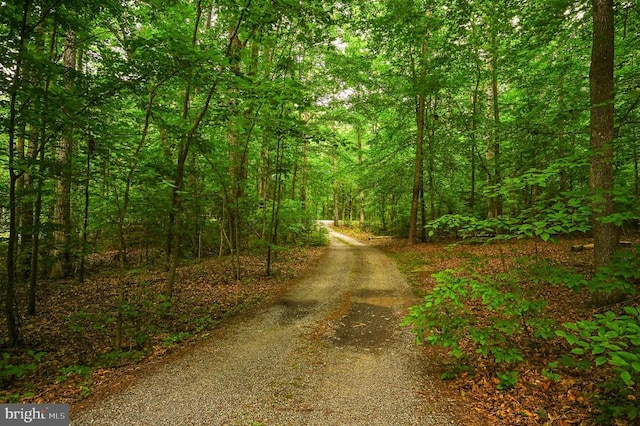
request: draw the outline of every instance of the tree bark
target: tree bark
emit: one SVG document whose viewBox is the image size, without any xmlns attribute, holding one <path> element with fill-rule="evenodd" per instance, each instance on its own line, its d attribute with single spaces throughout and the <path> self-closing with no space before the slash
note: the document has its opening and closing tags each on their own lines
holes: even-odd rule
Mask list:
<svg viewBox="0 0 640 426">
<path fill-rule="evenodd" d="M 32 142 L 34 147 L 33 158 L 33 164 L 38 156 L 38 172 L 32 178 L 32 183 L 35 187 L 35 199 L 33 209 L 31 236 L 32 240 L 31 245 L 31 255 L 29 269 L 29 281 L 28 314 L 32 316 L 36 314 L 37 300 L 38 274 L 40 250 L 41 215 L 42 211 L 44 176 L 46 167 L 45 160 L 46 136 L 46 131 L 48 124 L 45 112 L 48 108 L 49 90 L 51 82 L 49 77 L 46 77 L 43 87 L 43 95 L 42 102 L 38 110 L 40 114 L 39 130 L 33 129 Z M 48 52 L 50 61 L 54 61 L 55 45 L 57 36 L 55 26 L 51 32 Z M 42 32 L 42 24 L 38 30 Z"/>
<path fill-rule="evenodd" d="M 364 189 L 361 189 L 359 195 L 359 225 L 361 229 L 365 229 L 365 193 Z M 362 126 L 358 124 L 357 129 L 357 134 L 358 156 L 358 164 L 361 171 L 363 171 L 363 154 L 362 131 Z"/>
<path fill-rule="evenodd" d="M 230 192 L 229 197 L 228 226 L 232 255 L 236 256 L 239 246 L 241 225 L 240 224 L 239 204 L 245 195 L 245 189 L 247 173 L 247 166 L 246 157 L 244 151 L 240 145 L 240 132 L 238 120 L 237 99 L 233 98 L 230 101 L 230 107 L 227 137 L 227 141 L 229 148 L 229 168 L 230 184 L 229 188 Z M 241 73 L 241 53 L 243 45 L 239 38 L 235 26 L 229 30 L 230 48 L 229 58 L 231 70 L 238 77 Z"/>
<path fill-rule="evenodd" d="M 420 197 L 423 190 L 424 164 L 424 145 L 425 111 L 426 96 L 423 89 L 419 89 L 416 100 L 416 127 L 417 129 L 415 143 L 414 172 L 413 176 L 412 199 L 409 223 L 408 244 L 413 245 L 416 239 L 417 233 L 418 214 L 420 203 Z M 420 81 L 415 82 L 421 85 L 426 75 L 426 66 L 425 62 L 428 48 L 426 40 L 422 45 L 420 60 Z"/>
<path fill-rule="evenodd" d="M 590 77 L 590 141 L 592 152 L 590 164 L 590 186 L 593 202 L 594 263 L 597 269 L 608 264 L 615 250 L 618 239 L 618 227 L 612 223 L 603 223 L 601 219 L 615 213 L 613 196 L 614 180 L 613 155 L 613 144 L 615 136 L 614 121 L 614 9 L 613 0 L 593 0 L 593 32 Z"/>
<path fill-rule="evenodd" d="M 55 213 L 55 219 L 58 229 L 55 234 L 56 248 L 58 256 L 56 272 L 64 277 L 70 277 L 73 271 L 73 263 L 71 251 L 72 235 L 71 212 L 72 162 L 73 140 L 73 130 L 70 125 L 66 125 L 58 148 L 58 161 L 62 172 L 58 180 Z M 66 70 L 67 89 L 73 88 L 72 75 L 76 67 L 76 58 L 75 37 L 73 33 L 69 32 L 66 37 L 63 55 L 63 64 Z"/>
<path fill-rule="evenodd" d="M 334 177 L 333 184 L 333 220 L 334 226 L 339 226 L 339 183 L 336 176 Z M 337 153 L 337 148 L 334 148 L 333 155 L 333 169 L 334 175 L 337 175 L 338 162 Z"/>
<path fill-rule="evenodd" d="M 22 81 L 23 55 L 29 10 L 29 2 L 24 2 L 23 12 L 19 34 L 18 51 L 16 55 L 15 69 L 9 89 L 9 112 L 7 132 L 8 136 L 9 197 L 9 239 L 7 245 L 7 255 L 6 260 L 7 276 L 6 289 L 5 312 L 9 347 L 16 347 L 19 342 L 20 332 L 16 310 L 15 288 L 16 282 L 16 262 L 15 258 L 18 240 L 16 187 L 19 176 L 16 166 L 16 143 L 18 123 L 18 94 Z"/>
<path fill-rule="evenodd" d="M 425 103 L 425 98 L 424 94 L 418 94 L 417 99 L 416 115 L 417 131 L 415 145 L 414 169 L 413 180 L 412 199 L 410 216 L 409 221 L 409 225 L 408 244 L 413 245 L 416 239 L 417 233 L 418 212 L 420 203 L 420 196 L 423 190 L 424 146 L 424 125 Z"/>
<path fill-rule="evenodd" d="M 494 218 L 499 217 L 503 211 L 503 207 L 502 198 L 499 192 L 499 188 L 502 180 L 501 176 L 502 170 L 501 170 L 500 122 L 498 88 L 498 52 L 497 29 L 491 28 L 491 43 L 492 49 L 490 62 L 489 66 L 491 71 L 491 83 L 489 95 L 491 99 L 491 114 L 493 122 L 493 128 L 489 137 L 489 143 L 487 151 L 487 157 L 488 163 L 494 165 L 488 176 L 488 183 L 490 194 L 488 197 L 488 218 Z"/>
<path fill-rule="evenodd" d="M 471 150 L 470 155 L 471 159 L 470 186 L 469 209 L 472 214 L 474 212 L 476 205 L 476 156 L 478 152 L 477 145 L 478 112 L 478 108 L 480 88 L 480 84 L 482 75 L 481 66 L 481 62 L 478 50 L 475 48 L 476 78 L 474 88 L 471 95 Z M 473 25 L 474 38 L 475 37 L 476 27 Z"/>
</svg>

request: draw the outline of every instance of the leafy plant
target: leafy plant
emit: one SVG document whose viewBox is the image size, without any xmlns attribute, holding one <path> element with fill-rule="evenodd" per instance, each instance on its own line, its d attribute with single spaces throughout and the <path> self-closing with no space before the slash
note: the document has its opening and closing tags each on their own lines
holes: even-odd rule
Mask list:
<svg viewBox="0 0 640 426">
<path fill-rule="evenodd" d="M 521 346 L 517 342 L 523 338 L 533 343 L 536 339 L 546 339 L 552 336 L 553 323 L 542 318 L 540 314 L 546 302 L 539 300 L 530 300 L 522 294 L 514 275 L 503 275 L 495 277 L 476 277 L 460 276 L 457 271 L 447 270 L 433 275 L 437 284 L 431 292 L 425 296 L 422 304 L 410 308 L 409 316 L 404 319 L 403 324 L 411 326 L 418 343 L 424 342 L 449 349 L 449 355 L 453 358 L 462 359 L 474 352 L 486 358 L 491 356 L 496 363 L 516 364 L 523 361 Z M 500 382 L 507 386 L 513 376 L 505 376 Z"/>
<path fill-rule="evenodd" d="M 559 330 L 555 333 L 566 340 L 573 348 L 571 352 L 575 357 L 583 361 L 589 361 L 594 368 L 612 368 L 618 379 L 609 382 L 609 392 L 613 395 L 612 400 L 616 399 L 619 395 L 627 393 L 633 389 L 637 392 L 638 384 L 640 380 L 640 308 L 628 306 L 624 308 L 625 314 L 619 315 L 613 312 L 595 315 L 593 320 L 562 324 L 566 330 Z M 625 415 L 632 419 L 638 418 L 639 412 L 636 404 L 618 406 L 611 414 L 615 416 Z"/>
<path fill-rule="evenodd" d="M 181 342 L 189 337 L 190 337 L 190 333 L 186 332 L 178 332 L 180 333 L 171 334 L 165 337 L 162 342 L 162 345 L 166 347 L 172 347 Z"/>
<path fill-rule="evenodd" d="M 99 364 L 108 367 L 113 367 L 125 365 L 134 362 L 138 360 L 144 356 L 144 351 L 134 350 L 124 351 L 120 350 L 116 350 L 104 354 L 100 356 L 99 360 Z"/>
<path fill-rule="evenodd" d="M 637 295 L 637 284 L 640 280 L 640 261 L 637 249 L 631 250 L 623 250 L 617 252 L 607 266 L 601 267 L 591 281 L 586 285 L 590 292 L 597 292 L 609 294 L 615 292 L 627 295 Z"/>
<path fill-rule="evenodd" d="M 534 280 L 560 286 L 565 286 L 576 291 L 587 290 L 591 292 L 611 293 L 615 292 L 632 296 L 637 294 L 637 284 L 640 280 L 640 261 L 637 249 L 617 251 L 607 266 L 601 267 L 591 279 L 587 279 L 583 274 L 574 272 L 555 263 L 541 261 L 536 263 L 530 270 L 531 275 Z"/>
<path fill-rule="evenodd" d="M 500 240 L 513 238 L 534 237 L 547 241 L 554 241 L 558 235 L 569 234 L 588 231 L 591 227 L 590 220 L 591 211 L 584 197 L 579 197 L 566 192 L 563 199 L 555 199 L 528 209 L 524 209 L 517 215 L 483 219 L 455 214 L 444 215 L 428 223 L 426 227 L 429 231 L 429 236 L 433 236 L 439 232 L 456 237 L 460 236 L 465 238 L 470 237 L 488 236 L 490 241 L 494 239 Z"/>
<path fill-rule="evenodd" d="M 555 369 L 559 367 L 559 362 L 555 361 L 549 363 L 548 368 L 543 369 L 541 373 L 543 376 L 551 380 L 556 381 L 560 380 L 560 376 L 558 373 L 554 372 Z"/>
<path fill-rule="evenodd" d="M 497 377 L 499 378 L 499 382 L 497 386 L 497 390 L 505 390 L 510 389 L 516 386 L 518 381 L 518 372 L 514 371 L 508 371 L 504 373 L 497 373 Z"/>
<path fill-rule="evenodd" d="M 33 362 L 20 364 L 13 364 L 11 361 L 12 356 L 8 353 L 3 353 L 0 359 L 0 379 L 8 379 L 12 377 L 21 378 L 37 369 L 37 364 L 41 362 L 42 358 L 46 355 L 46 352 L 36 352 L 32 350 L 28 350 L 28 355 L 33 358 Z"/>
<path fill-rule="evenodd" d="M 26 392 L 24 393 L 14 393 L 0 396 L 0 403 L 18 403 L 24 399 L 22 398 L 29 398 L 34 396 L 35 394 L 32 392 Z"/>
<path fill-rule="evenodd" d="M 558 330 L 556 334 L 566 339 L 569 344 L 573 346 L 572 354 L 580 356 L 593 356 L 595 367 L 607 364 L 612 365 L 626 386 L 633 386 L 640 378 L 640 309 L 628 305 L 625 309 L 626 315 L 616 315 L 613 311 L 595 315 L 593 321 L 579 321 L 575 323 L 566 323 L 562 325 L 569 331 Z"/>
<path fill-rule="evenodd" d="M 449 234 L 454 237 L 458 237 L 459 232 L 470 233 L 474 229 L 476 224 L 479 222 L 476 218 L 457 214 L 449 214 L 439 217 L 438 219 L 430 221 L 427 225 L 428 235 L 432 238 L 437 232 Z"/>
<path fill-rule="evenodd" d="M 70 377 L 74 375 L 77 375 L 81 377 L 86 377 L 92 372 L 92 368 L 87 366 L 81 365 L 71 365 L 73 366 L 62 367 L 60 370 L 61 375 L 57 377 L 56 382 L 61 383 L 65 381 Z"/>
</svg>

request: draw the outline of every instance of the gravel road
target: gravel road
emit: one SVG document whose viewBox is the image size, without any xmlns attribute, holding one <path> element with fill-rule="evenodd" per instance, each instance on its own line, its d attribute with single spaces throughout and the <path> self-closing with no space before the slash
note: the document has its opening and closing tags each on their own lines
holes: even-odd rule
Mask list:
<svg viewBox="0 0 640 426">
<path fill-rule="evenodd" d="M 163 366 L 136 381 L 121 393 L 112 396 L 78 413 L 71 425 L 266 425 L 458 425 L 456 402 L 443 397 L 438 380 L 429 374 L 434 369 L 430 361 L 414 343 L 412 335 L 398 325 L 407 305 L 415 301 L 407 284 L 392 262 L 376 249 L 343 235 L 331 231 L 331 248 L 318 266 L 278 302 L 263 311 L 231 323 L 221 332 L 174 362 Z"/>
</svg>

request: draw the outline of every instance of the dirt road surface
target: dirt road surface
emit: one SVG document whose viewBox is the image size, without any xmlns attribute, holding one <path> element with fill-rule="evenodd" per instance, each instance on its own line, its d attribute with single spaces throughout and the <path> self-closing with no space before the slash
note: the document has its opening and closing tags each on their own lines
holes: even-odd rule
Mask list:
<svg viewBox="0 0 640 426">
<path fill-rule="evenodd" d="M 409 287 L 392 262 L 376 249 L 343 235 L 331 231 L 331 248 L 320 264 L 274 305 L 239 321 L 234 321 L 219 333 L 182 357 L 139 379 L 124 391 L 102 401 L 79 413 L 71 425 L 266 425 L 458 425 L 455 402 L 444 397 L 438 379 L 434 377 L 432 361 L 414 344 L 412 334 L 398 325 L 409 304 L 415 302 Z"/>
</svg>

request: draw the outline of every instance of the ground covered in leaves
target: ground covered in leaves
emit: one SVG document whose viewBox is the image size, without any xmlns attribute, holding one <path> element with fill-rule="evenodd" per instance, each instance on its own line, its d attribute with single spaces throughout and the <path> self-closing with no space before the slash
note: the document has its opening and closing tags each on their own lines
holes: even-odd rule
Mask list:
<svg viewBox="0 0 640 426">
<path fill-rule="evenodd" d="M 508 366 L 515 380 L 506 387 L 497 374 L 505 369 L 504 364 L 498 365 L 491 355 L 485 357 L 474 353 L 475 347 L 465 348 L 464 338 L 460 347 L 473 355 L 462 358 L 466 365 L 456 364 L 463 361 L 447 357 L 449 348 L 441 350 L 442 361 L 451 374 L 445 373 L 451 388 L 462 396 L 494 425 L 587 425 L 605 423 L 617 425 L 631 425 L 640 419 L 617 418 L 602 420 L 600 407 L 607 392 L 607 381 L 616 376 L 606 364 L 598 368 L 558 368 L 556 377 L 552 379 L 543 374 L 551 362 L 571 353 L 571 349 L 563 338 L 553 336 L 547 339 L 525 338 L 513 336 L 514 342 L 524 356 L 524 360 Z M 463 270 L 483 276 L 496 276 L 507 273 L 526 264 L 544 263 L 576 272 L 589 277 L 593 272 L 592 250 L 575 250 L 576 246 L 591 243 L 585 238 L 564 238 L 556 243 L 531 240 L 514 240 L 491 243 L 456 241 L 451 240 L 408 246 L 405 240 L 378 237 L 352 232 L 380 247 L 393 258 L 412 283 L 417 293 L 423 295 L 431 291 L 437 283 L 433 275 L 446 269 Z M 595 314 L 610 310 L 621 311 L 624 305 L 638 307 L 638 298 L 600 308 L 594 308 L 591 294 L 586 291 L 573 291 L 562 285 L 551 286 L 526 276 L 518 282 L 522 293 L 545 304 L 540 315 L 557 329 L 562 329 L 562 323 L 591 318 Z M 489 316 L 500 314 L 490 312 L 477 301 L 465 305 L 462 310 L 472 312 L 477 325 L 488 320 Z M 623 403 L 636 405 L 638 388 L 638 384 L 626 389 Z M 636 237 L 633 244 L 639 244 Z"/>
<path fill-rule="evenodd" d="M 126 305 L 121 308 L 124 318 L 123 348 L 114 348 L 114 326 L 118 309 L 118 277 L 115 253 L 95 254 L 90 260 L 89 272 L 83 284 L 73 281 L 46 281 L 41 284 L 37 315 L 30 317 L 20 311 L 22 347 L 14 349 L 3 348 L 0 352 L 0 402 L 46 403 L 50 402 L 74 404 L 92 395 L 107 393 L 123 386 L 137 370 L 161 361 L 185 347 L 196 344 L 222 321 L 234 314 L 275 298 L 323 254 L 324 248 L 286 250 L 278 252 L 271 276 L 266 277 L 265 255 L 247 255 L 240 258 L 241 280 L 234 280 L 234 268 L 229 257 L 207 259 L 186 264 L 179 269 L 172 303 L 162 296 L 167 276 L 162 268 L 143 264 L 129 271 L 126 290 Z M 0 341 L 5 340 L 6 326 L 0 323 Z M 20 293 L 17 300 L 26 301 L 26 294 Z"/>
</svg>

